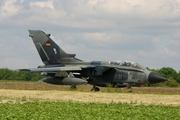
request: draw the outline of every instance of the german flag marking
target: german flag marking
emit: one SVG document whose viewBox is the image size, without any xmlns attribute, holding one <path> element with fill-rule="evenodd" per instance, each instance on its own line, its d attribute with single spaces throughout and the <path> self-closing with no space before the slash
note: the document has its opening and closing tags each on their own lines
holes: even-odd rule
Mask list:
<svg viewBox="0 0 180 120">
<path fill-rule="evenodd" d="M 46 42 L 46 46 L 49 46 L 47 47 L 51 46 L 51 43 L 50 42 Z"/>
</svg>

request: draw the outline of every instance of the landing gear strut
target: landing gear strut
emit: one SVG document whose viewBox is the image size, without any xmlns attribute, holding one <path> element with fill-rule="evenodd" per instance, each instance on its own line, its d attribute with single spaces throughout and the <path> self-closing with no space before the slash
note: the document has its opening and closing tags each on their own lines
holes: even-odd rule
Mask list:
<svg viewBox="0 0 180 120">
<path fill-rule="evenodd" d="M 127 87 L 129 90 L 128 92 L 132 93 L 132 84 L 128 84 Z"/>
<path fill-rule="evenodd" d="M 96 91 L 94 92 L 99 91 L 100 91 L 100 89 L 94 85 L 92 89 L 90 90 L 92 91 Z"/>
<path fill-rule="evenodd" d="M 70 89 L 75 90 L 76 89 L 76 85 L 72 85 L 70 88 Z"/>
</svg>

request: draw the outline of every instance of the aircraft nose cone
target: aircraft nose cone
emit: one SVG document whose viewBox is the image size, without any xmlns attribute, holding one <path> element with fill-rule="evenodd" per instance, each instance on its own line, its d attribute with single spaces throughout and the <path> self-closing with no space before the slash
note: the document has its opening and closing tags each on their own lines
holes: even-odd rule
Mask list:
<svg viewBox="0 0 180 120">
<path fill-rule="evenodd" d="M 158 74 L 154 72 L 151 72 L 149 75 L 148 79 L 149 83 L 154 84 L 152 83 L 157 83 L 162 82 L 167 80 L 167 79 Z"/>
</svg>

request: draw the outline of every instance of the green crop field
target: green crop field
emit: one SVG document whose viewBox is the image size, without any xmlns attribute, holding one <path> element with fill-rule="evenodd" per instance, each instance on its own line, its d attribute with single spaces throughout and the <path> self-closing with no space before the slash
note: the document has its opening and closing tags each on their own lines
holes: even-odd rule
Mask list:
<svg viewBox="0 0 180 120">
<path fill-rule="evenodd" d="M 134 93 L 125 93 L 127 92 L 126 88 L 101 88 L 101 91 L 97 93 L 95 92 L 89 92 L 92 86 L 86 85 L 78 86 L 76 90 L 69 90 L 69 86 L 56 86 L 43 83 L 34 82 L 26 81 L 0 81 L 0 120 L 123 120 L 121 119 L 128 120 L 179 120 L 180 116 L 180 100 L 179 102 L 180 88 L 157 88 L 137 87 L 133 88 Z"/>
<path fill-rule="evenodd" d="M 35 100 L 27 101 L 26 98 L 23 98 L 19 100 L 14 100 L 2 103 L 1 101 L 0 106 L 0 119 L 3 120 L 80 120 L 78 119 L 87 120 L 118 120 L 122 119 L 129 120 L 136 120 L 142 119 L 142 120 L 146 119 L 151 120 L 179 120 L 180 116 L 180 106 L 171 106 L 149 105 L 137 105 L 133 103 L 129 104 L 123 103 L 111 103 L 107 104 L 103 103 L 82 103 L 69 101 L 65 102 L 57 101 L 45 101 Z"/>
</svg>

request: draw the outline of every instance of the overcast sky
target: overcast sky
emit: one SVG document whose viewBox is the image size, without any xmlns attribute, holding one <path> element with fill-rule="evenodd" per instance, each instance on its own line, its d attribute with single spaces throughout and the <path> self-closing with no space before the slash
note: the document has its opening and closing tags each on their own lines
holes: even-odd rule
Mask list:
<svg viewBox="0 0 180 120">
<path fill-rule="evenodd" d="M 0 68 L 8 68 L 12 69 L 37 67 L 38 65 L 43 64 L 30 37 L 29 36 L 28 29 L 37 30 L 42 30 L 46 33 L 50 33 L 52 38 L 62 49 L 68 53 L 75 53 L 76 57 L 85 61 L 100 60 L 127 60 L 137 62 L 146 67 L 155 68 L 159 69 L 163 67 L 171 67 L 179 72 L 180 68 L 180 0 L 1 0 L 0 3 Z"/>
</svg>

